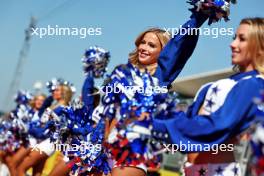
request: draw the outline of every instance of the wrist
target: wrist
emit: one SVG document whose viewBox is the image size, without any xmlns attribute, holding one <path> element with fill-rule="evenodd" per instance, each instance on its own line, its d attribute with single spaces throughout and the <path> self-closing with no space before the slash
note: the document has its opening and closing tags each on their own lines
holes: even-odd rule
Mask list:
<svg viewBox="0 0 264 176">
<path fill-rule="evenodd" d="M 200 10 L 201 11 L 197 11 L 196 9 L 191 9 L 192 15 L 191 14 L 190 18 L 196 20 L 196 27 L 201 27 L 205 21 L 209 18 L 209 15 L 205 13 Z"/>
</svg>

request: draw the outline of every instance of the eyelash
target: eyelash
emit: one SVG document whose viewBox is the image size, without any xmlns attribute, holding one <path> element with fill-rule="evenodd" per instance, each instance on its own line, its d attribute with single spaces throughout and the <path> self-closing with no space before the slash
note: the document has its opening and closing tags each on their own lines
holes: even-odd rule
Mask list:
<svg viewBox="0 0 264 176">
<path fill-rule="evenodd" d="M 243 38 L 240 38 L 241 41 L 245 41 L 247 39 Z"/>
<path fill-rule="evenodd" d="M 148 43 L 148 44 L 151 48 L 155 48 L 157 46 L 151 43 Z M 141 44 L 146 44 L 146 42 L 145 41 L 141 41 L 140 45 Z"/>
<path fill-rule="evenodd" d="M 239 37 L 239 40 L 242 41 L 246 41 L 246 39 L 242 37 Z M 234 41 L 237 37 L 236 34 L 233 38 Z"/>
<path fill-rule="evenodd" d="M 153 48 L 155 48 L 155 45 L 151 43 L 148 45 Z"/>
</svg>

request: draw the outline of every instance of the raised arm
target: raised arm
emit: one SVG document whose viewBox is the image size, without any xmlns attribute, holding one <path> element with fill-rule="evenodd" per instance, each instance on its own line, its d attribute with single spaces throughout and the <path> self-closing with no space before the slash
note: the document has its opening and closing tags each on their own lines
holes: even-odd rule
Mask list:
<svg viewBox="0 0 264 176">
<path fill-rule="evenodd" d="M 48 97 L 47 97 L 43 103 L 40 109 L 39 110 L 38 115 L 40 118 L 43 114 L 46 108 L 50 107 L 53 101 L 53 99 L 52 95 Z"/>
<path fill-rule="evenodd" d="M 92 95 L 94 86 L 94 79 L 92 75 L 90 74 L 89 76 L 88 74 L 84 82 L 82 89 L 82 100 L 84 104 L 86 109 L 88 110 L 89 116 L 92 114 L 94 107 L 94 96 Z"/>
<path fill-rule="evenodd" d="M 199 32 L 193 32 L 189 34 L 184 31 L 190 30 L 192 28 L 198 28 L 207 20 L 208 16 L 203 14 L 200 12 L 195 12 L 191 15 L 190 20 L 189 20 L 181 27 L 182 33 L 179 31 L 167 44 L 161 52 L 159 57 L 158 60 L 158 67 L 154 75 L 156 77 L 159 79 L 160 86 L 170 86 L 170 85 L 176 78 L 177 77 L 192 54 L 196 46 L 198 40 L 199 34 Z"/>
</svg>

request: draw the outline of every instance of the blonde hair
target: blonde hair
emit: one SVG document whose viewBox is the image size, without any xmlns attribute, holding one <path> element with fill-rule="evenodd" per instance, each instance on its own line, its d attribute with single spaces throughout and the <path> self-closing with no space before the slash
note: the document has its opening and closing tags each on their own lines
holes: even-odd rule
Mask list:
<svg viewBox="0 0 264 176">
<path fill-rule="evenodd" d="M 264 18 L 260 18 L 256 17 L 257 18 L 246 18 L 241 20 L 240 25 L 242 24 L 246 24 L 250 26 L 249 32 L 248 49 L 248 56 L 253 59 L 253 66 L 260 74 L 264 75 Z"/>
<path fill-rule="evenodd" d="M 60 85 L 56 88 L 61 88 L 61 96 L 60 100 L 57 100 L 59 101 L 50 107 L 53 110 L 60 106 L 68 106 L 71 100 L 73 93 L 70 87 L 66 85 Z"/>
<path fill-rule="evenodd" d="M 37 107 L 35 107 L 35 102 L 39 97 L 43 97 L 45 100 L 46 96 L 45 94 L 37 94 L 39 95 L 35 95 L 33 99 L 30 103 L 30 105 L 33 109 Z"/>
<path fill-rule="evenodd" d="M 69 105 L 70 100 L 71 101 L 73 94 L 73 93 L 70 87 L 65 85 L 62 85 L 62 92 L 61 99 L 63 100 L 64 104 L 65 105 Z"/>
<path fill-rule="evenodd" d="M 129 54 L 129 62 L 135 66 L 139 68 L 142 67 L 139 62 L 138 57 L 138 47 L 140 44 L 145 35 L 145 34 L 150 32 L 155 34 L 159 40 L 159 41 L 161 45 L 162 50 L 164 47 L 170 39 L 171 38 L 169 34 L 164 30 L 157 28 L 151 28 L 147 30 L 139 34 L 140 35 L 136 38 L 135 43 L 136 48 L 130 53 Z M 150 68 L 149 72 L 154 74 L 154 73 L 156 69 L 157 65 L 155 64 L 156 65 L 152 68 Z M 145 65 L 144 67 L 146 67 Z"/>
</svg>

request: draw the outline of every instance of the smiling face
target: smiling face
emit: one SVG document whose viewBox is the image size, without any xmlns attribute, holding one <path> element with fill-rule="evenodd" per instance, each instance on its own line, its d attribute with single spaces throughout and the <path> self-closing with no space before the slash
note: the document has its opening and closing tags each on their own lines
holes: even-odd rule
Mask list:
<svg viewBox="0 0 264 176">
<path fill-rule="evenodd" d="M 152 32 L 147 32 L 149 33 L 146 33 L 139 44 L 137 48 L 138 52 L 138 57 L 139 63 L 143 64 L 144 65 L 148 65 L 156 63 L 159 55 L 162 48 L 161 44 L 159 40 L 159 39 L 156 34 Z"/>
<path fill-rule="evenodd" d="M 43 103 L 45 99 L 45 97 L 41 95 L 40 95 L 36 97 L 35 100 L 35 109 L 39 110 L 42 106 Z"/>
<path fill-rule="evenodd" d="M 52 94 L 54 99 L 57 101 L 59 101 L 62 97 L 62 86 L 57 86 L 57 87 L 53 92 Z"/>
<path fill-rule="evenodd" d="M 253 59 L 249 57 L 249 34 L 250 26 L 247 24 L 241 24 L 237 30 L 236 35 L 233 41 L 230 46 L 232 51 L 232 64 L 237 65 L 240 67 L 241 71 L 248 71 L 253 70 Z"/>
</svg>

